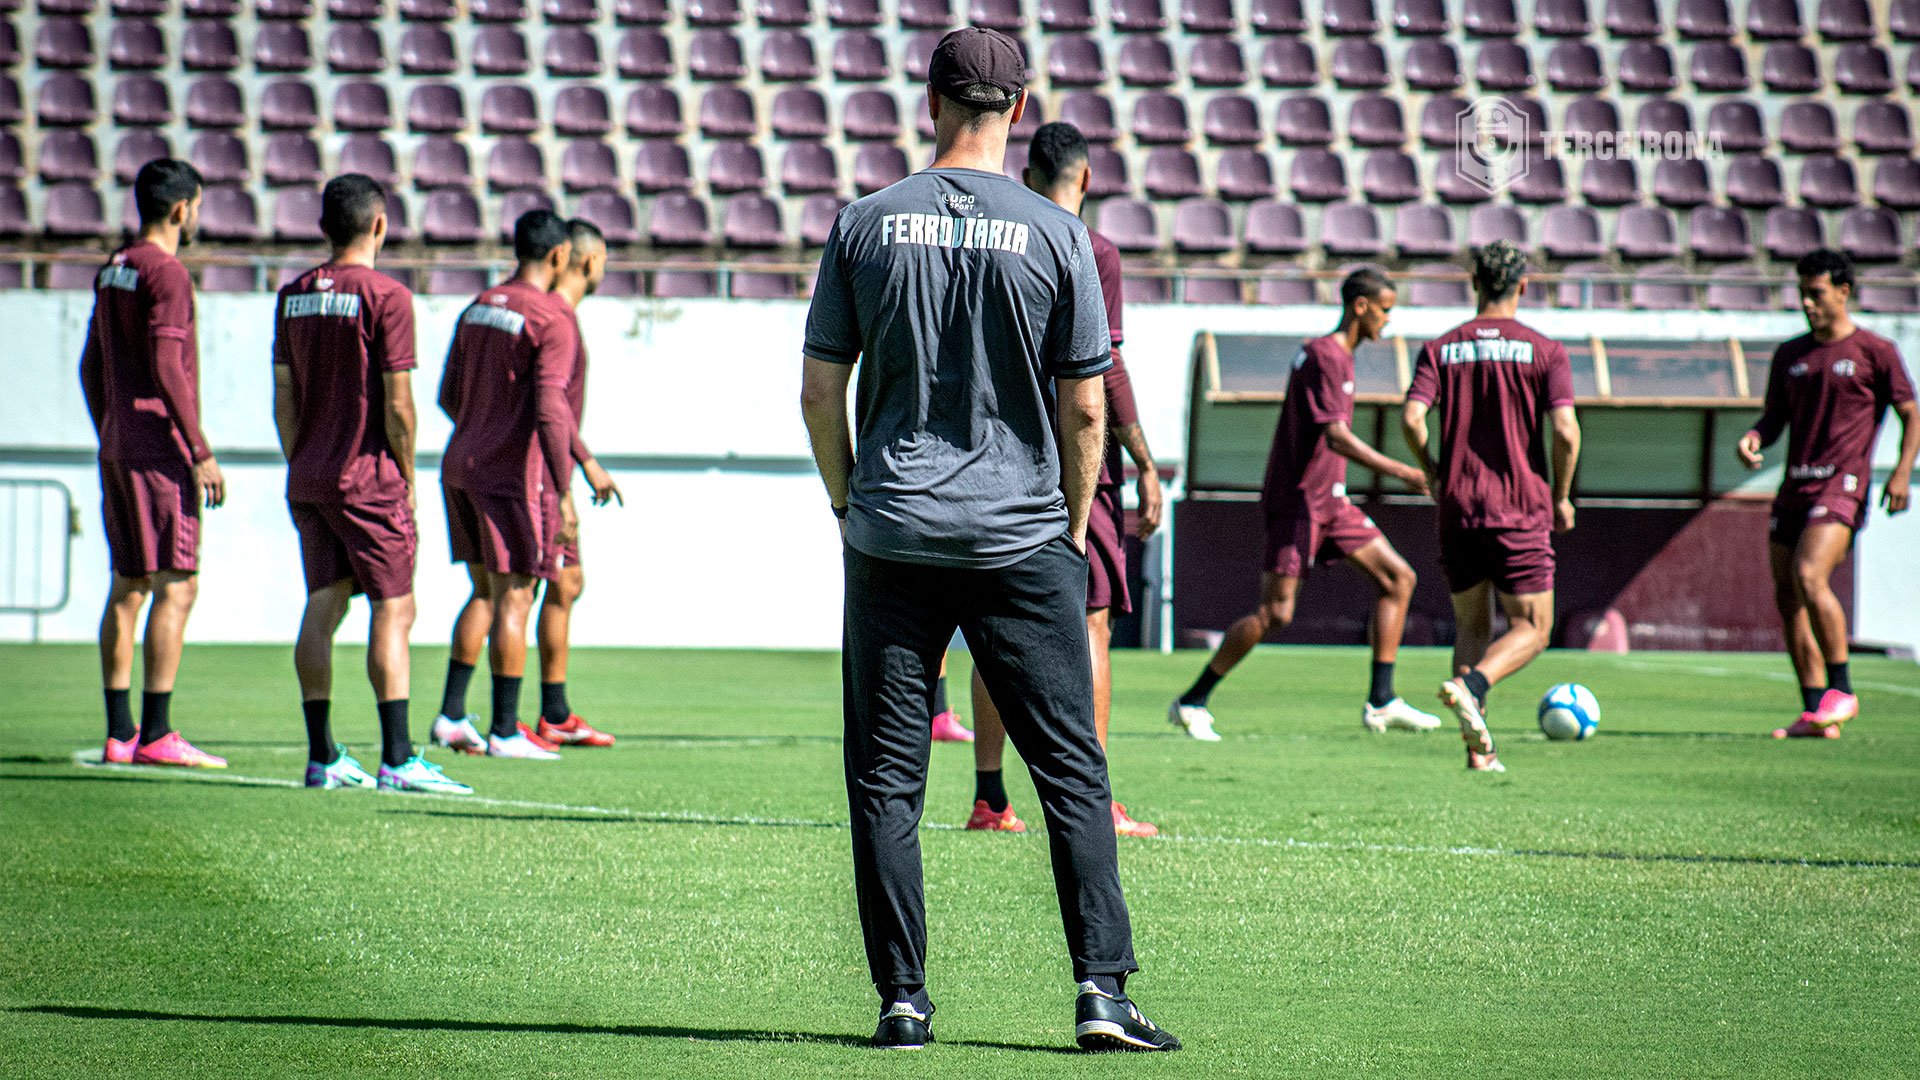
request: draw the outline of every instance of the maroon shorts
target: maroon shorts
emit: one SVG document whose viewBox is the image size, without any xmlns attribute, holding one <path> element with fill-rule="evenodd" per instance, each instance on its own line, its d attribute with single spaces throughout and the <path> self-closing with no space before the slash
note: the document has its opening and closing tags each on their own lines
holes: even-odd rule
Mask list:
<svg viewBox="0 0 1920 1080">
<path fill-rule="evenodd" d="M 290 513 L 300 538 L 306 585 L 310 594 L 349 577 L 356 593 L 365 593 L 372 601 L 404 597 L 412 593 L 417 543 L 414 517 L 403 492 L 392 496 L 341 503 L 289 502 Z"/>
<path fill-rule="evenodd" d="M 1499 592 L 1510 595 L 1525 595 L 1553 591 L 1555 558 L 1549 529 L 1443 528 L 1440 535 L 1441 557 L 1450 589 L 1454 593 L 1464 592 L 1490 581 Z"/>
<path fill-rule="evenodd" d="M 200 508 L 190 466 L 182 462 L 131 465 L 101 460 L 99 464 L 103 502 L 103 516 L 113 572 L 126 578 L 142 578 L 158 572 L 197 572 Z"/>
<path fill-rule="evenodd" d="M 521 574 L 551 579 L 554 575 L 557 552 L 558 515 L 548 511 L 542 499 L 477 493 L 443 485 L 453 561 L 478 565 L 496 573 Z"/>
<path fill-rule="evenodd" d="M 1857 493 L 1837 491 L 1802 495 L 1782 495 L 1775 500 L 1772 506 L 1769 524 L 1770 542 L 1795 549 L 1807 527 L 1825 523 L 1843 524 L 1856 533 L 1865 526 L 1867 517 L 1865 500 Z"/>
<path fill-rule="evenodd" d="M 1096 487 L 1089 518 L 1086 549 L 1090 572 L 1086 605 L 1088 611 L 1111 609 L 1116 615 L 1126 615 L 1132 611 L 1127 575 L 1125 544 L 1125 521 L 1121 490 L 1112 486 Z"/>
<path fill-rule="evenodd" d="M 1303 578 L 1314 565 L 1346 558 L 1382 535 L 1369 516 L 1342 497 L 1327 506 L 1315 508 L 1298 506 L 1269 518 L 1263 560 L 1263 571 L 1285 577 Z"/>
</svg>

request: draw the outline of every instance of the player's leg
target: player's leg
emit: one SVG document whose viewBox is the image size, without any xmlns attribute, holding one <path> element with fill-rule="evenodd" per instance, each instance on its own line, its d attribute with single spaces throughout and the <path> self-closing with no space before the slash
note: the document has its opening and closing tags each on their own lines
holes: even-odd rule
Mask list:
<svg viewBox="0 0 1920 1080">
<path fill-rule="evenodd" d="M 1490 648 L 1493 606 L 1492 585 L 1486 580 L 1466 586 L 1450 567 L 1450 582 L 1456 589 L 1452 595 L 1456 632 L 1453 654 L 1454 677 L 1443 682 L 1438 697 L 1455 713 L 1466 749 L 1468 769 L 1504 771 L 1496 756 L 1492 738 L 1485 721 L 1486 680 L 1475 670 Z"/>
<path fill-rule="evenodd" d="M 452 633 L 447 682 L 443 695 L 441 715 L 455 719 L 469 716 L 466 697 L 471 678 L 486 647 L 487 637 L 494 620 L 493 597 L 490 578 L 484 564 L 477 559 L 466 563 L 470 581 L 470 593 L 457 616 Z"/>
<path fill-rule="evenodd" d="M 946 656 L 943 654 L 938 676 L 934 683 L 931 728 L 933 741 L 968 743 L 975 741 L 975 733 L 964 726 L 950 704 Z"/>
<path fill-rule="evenodd" d="M 922 1029 L 932 1011 L 927 992 L 924 880 L 918 835 L 931 745 L 931 689 L 955 625 L 947 596 L 952 571 L 878 559 L 849 548 L 845 549 L 845 604 L 843 647 L 844 762 L 849 803 L 856 897 L 870 973 L 884 1012 L 904 1012 Z M 875 1041 L 888 1034 L 885 1019 Z M 885 1045 L 910 1045 L 894 1039 Z"/>
<path fill-rule="evenodd" d="M 1810 715 L 1813 722 L 1824 728 L 1835 728 L 1858 715 L 1858 703 L 1851 688 L 1849 667 L 1849 636 L 1844 606 L 1832 587 L 1832 579 L 1853 544 L 1853 529 L 1844 523 L 1827 521 L 1808 526 L 1802 533 L 1794 555 L 1794 578 L 1825 667 L 1827 691 Z"/>
<path fill-rule="evenodd" d="M 1263 574 L 1260 604 L 1254 611 L 1238 620 L 1227 630 L 1221 643 L 1196 681 L 1169 709 L 1169 721 L 1194 737 L 1206 741 L 1219 741 L 1207 703 L 1213 689 L 1273 628 L 1287 626 L 1292 621 L 1300 579 L 1297 575 L 1268 572 Z"/>
<path fill-rule="evenodd" d="M 335 635 L 347 612 L 355 589 L 354 580 L 347 575 L 309 592 L 294 652 L 294 662 L 301 693 L 308 748 L 305 782 L 310 789 L 373 788 L 376 780 L 333 738 L 330 721 L 332 677 L 332 652 Z"/>
<path fill-rule="evenodd" d="M 594 729 L 572 711 L 566 690 L 570 656 L 570 626 L 572 609 L 584 592 L 584 571 L 578 560 L 577 549 L 563 547 L 562 562 L 554 578 L 544 585 L 536 629 L 541 677 L 541 715 L 537 727 L 537 735 L 549 742 L 562 745 L 601 747 L 614 745 L 614 737 Z"/>
<path fill-rule="evenodd" d="M 1796 546 L 1776 542 L 1769 544 L 1769 557 L 1776 607 L 1781 617 L 1785 644 L 1800 685 L 1805 713 L 1816 709 L 1827 688 L 1822 651 L 1814 634 L 1810 618 L 1802 596 L 1795 567 Z"/>
<path fill-rule="evenodd" d="M 149 584 L 146 578 L 132 578 L 114 573 L 100 623 L 99 645 L 107 723 L 103 761 L 121 764 L 130 762 L 137 745 L 139 730 L 133 716 L 130 699 L 133 661 L 140 615 L 149 597 Z"/>
<path fill-rule="evenodd" d="M 487 742 L 476 726 L 478 717 L 468 709 L 468 690 L 493 619 L 489 581 L 485 568 L 484 528 L 474 496 L 465 491 L 442 485 L 452 560 L 465 565 L 471 584 L 470 594 L 455 620 L 441 706 L 429 733 L 433 744 L 471 754 L 484 754 Z"/>
<path fill-rule="evenodd" d="M 1346 559 L 1375 583 L 1378 593 L 1369 630 L 1372 658 L 1369 694 L 1363 710 L 1363 726 L 1378 733 L 1393 728 L 1421 731 L 1437 729 L 1440 720 L 1409 705 L 1394 691 L 1394 668 L 1417 579 L 1415 572 L 1383 536 L 1377 535 L 1346 555 Z"/>
<path fill-rule="evenodd" d="M 528 738 L 532 730 L 520 721 L 519 708 L 527 651 L 527 624 L 532 612 L 536 578 L 530 574 L 488 570 L 493 619 L 488 636 L 490 666 L 492 677 L 492 708 L 487 755 L 548 760 L 559 757 Z"/>
<path fill-rule="evenodd" d="M 977 661 L 970 679 L 972 714 L 975 721 L 973 736 L 976 783 L 974 807 L 965 827 L 969 830 L 1024 832 L 1027 825 L 1012 811 L 1004 783 L 1003 759 L 1006 735 L 1001 716 L 988 690 Z"/>
<path fill-rule="evenodd" d="M 198 750 L 172 729 L 170 723 L 170 703 L 184 648 L 185 629 L 197 596 L 197 575 L 189 570 L 164 570 L 151 575 L 152 592 L 144 638 L 143 675 L 144 686 L 139 744 L 134 759 L 136 763 L 218 768 L 226 766 L 225 760 Z"/>
<path fill-rule="evenodd" d="M 1107 747 L 1111 713 L 1112 691 L 1111 643 L 1112 631 L 1112 608 L 1100 607 L 1085 612 L 1090 652 L 1096 737 L 1104 753 Z M 1133 818 L 1127 808 L 1116 800 L 1111 803 L 1113 825 L 1117 835 L 1136 837 L 1150 837 L 1159 835 L 1158 827 L 1150 822 Z"/>
</svg>

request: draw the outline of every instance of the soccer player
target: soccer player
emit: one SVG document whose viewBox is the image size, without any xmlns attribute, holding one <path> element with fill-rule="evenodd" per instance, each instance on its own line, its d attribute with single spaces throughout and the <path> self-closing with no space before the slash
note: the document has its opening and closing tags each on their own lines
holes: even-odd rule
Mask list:
<svg viewBox="0 0 1920 1080">
<path fill-rule="evenodd" d="M 104 521 L 113 575 L 99 636 L 107 722 L 104 762 L 219 768 L 227 762 L 195 747 L 169 726 L 171 697 L 183 650 L 185 626 L 196 596 L 201 505 L 215 509 L 224 503 L 224 480 L 199 421 L 197 335 L 192 281 L 176 252 L 194 240 L 201 202 L 201 177 L 189 163 L 161 158 L 141 167 L 133 191 L 141 226 L 134 240 L 115 251 L 95 278 L 96 301 L 79 370 L 83 391 L 98 438 Z M 138 617 L 151 597 L 146 627 L 141 720 L 136 730 L 129 700 Z"/>
<path fill-rule="evenodd" d="M 557 745 L 602 747 L 614 745 L 614 736 L 595 730 L 571 710 L 566 691 L 571 611 L 584 589 L 577 521 L 569 487 L 558 494 L 565 503 L 565 516 L 577 524 L 559 537 L 556 575 L 545 584 L 536 630 L 541 677 L 542 713 L 536 730 L 538 738 Z M 585 411 L 587 353 L 577 324 L 577 306 L 597 289 L 606 274 L 607 247 L 601 230 L 583 218 L 568 221 L 571 256 L 566 268 L 558 276 L 552 294 L 564 304 L 576 345 L 575 364 L 569 380 L 567 398 L 574 425 L 570 461 L 579 464 L 592 491 L 595 506 L 624 501 L 610 474 L 593 457 L 579 431 Z M 550 499 L 549 512 L 560 513 L 562 508 Z"/>
<path fill-rule="evenodd" d="M 1112 365 L 1102 377 L 1109 431 L 1089 518 L 1086 551 L 1089 562 L 1086 621 L 1091 650 L 1096 732 L 1103 751 L 1107 746 L 1111 704 L 1111 619 L 1132 611 L 1127 582 L 1121 451 L 1123 445 L 1138 469 L 1139 535 L 1143 540 L 1157 530 L 1162 512 L 1162 494 L 1158 474 L 1139 420 L 1138 410 L 1122 356 L 1122 283 L 1119 251 L 1103 234 L 1088 231 L 1108 323 Z M 1024 178 L 1028 187 L 1078 217 L 1091 178 L 1088 143 L 1073 124 L 1056 122 L 1041 126 L 1031 139 L 1029 162 Z M 966 829 L 1023 832 L 1026 826 L 1011 810 L 1001 769 L 1006 732 L 978 668 L 971 685 L 976 723 L 976 801 Z M 1111 808 L 1116 834 L 1149 838 L 1160 831 L 1153 824 L 1132 819 L 1125 806 L 1114 801 Z"/>
<path fill-rule="evenodd" d="M 1881 423 L 1890 404 L 1901 419 L 1902 441 L 1898 459 L 1880 498 L 1890 515 L 1909 506 L 1911 477 L 1920 440 L 1914 389 L 1895 345 L 1854 323 L 1847 307 L 1855 289 L 1854 270 L 1846 255 L 1827 249 L 1803 255 L 1797 266 L 1799 295 L 1810 333 L 1781 344 L 1773 355 L 1762 417 L 1738 442 L 1738 454 L 1750 469 L 1763 466 L 1762 450 L 1790 429 L 1786 472 L 1772 510 L 1769 551 L 1774 590 L 1788 650 L 1801 685 L 1803 712 L 1791 725 L 1773 731 L 1774 737 L 1839 737 L 1841 725 L 1859 714 L 1848 673 L 1849 639 L 1845 611 L 1831 587 L 1831 578 L 1867 521 L 1873 453 Z"/>
<path fill-rule="evenodd" d="M 844 672 L 845 756 L 857 900 L 870 971 L 883 1011 L 872 1042 L 884 1048 L 919 1048 L 931 1041 L 923 880 L 918 834 L 931 744 L 931 696 L 941 656 L 957 627 L 963 634 L 1038 789 L 1047 824 L 1058 898 L 1077 985 L 1075 1037 L 1084 1048 L 1166 1050 L 1179 1046 L 1126 999 L 1123 981 L 1137 967 L 1119 875 L 1107 769 L 1095 732 L 1085 612 L 1085 533 L 1104 440 L 1101 376 L 1110 365 L 1108 331 L 1087 231 L 1077 218 L 999 173 L 1009 130 L 1025 106 L 1025 60 L 1011 38 L 970 26 L 943 37 L 928 65 L 928 110 L 937 132 L 932 166 L 841 211 L 826 243 L 806 328 L 802 407 L 818 466 L 845 543 Z M 847 415 L 847 390 L 859 365 L 858 457 Z"/>
<path fill-rule="evenodd" d="M 346 174 L 330 180 L 323 189 L 320 226 L 333 248 L 329 259 L 279 290 L 274 347 L 275 423 L 288 468 L 287 499 L 300 540 L 308 598 L 294 654 L 310 751 L 304 781 L 312 788 L 373 787 L 394 791 L 466 794 L 471 791 L 413 752 L 409 731 L 409 634 L 415 615 L 413 584 L 416 551 L 414 450 L 415 418 L 410 372 L 416 365 L 412 294 L 374 266 L 388 229 L 385 189 L 365 174 Z M 377 781 L 333 740 L 330 723 L 333 639 L 355 593 L 366 593 L 372 609 L 367 665 L 376 700 L 382 747 Z"/>
<path fill-rule="evenodd" d="M 1417 575 L 1365 513 L 1351 503 L 1345 490 L 1348 462 L 1391 476 L 1425 493 L 1426 474 L 1369 446 L 1352 431 L 1355 348 L 1380 337 L 1397 299 L 1396 290 L 1379 270 L 1361 267 L 1341 283 L 1342 315 L 1333 333 L 1307 341 L 1293 360 L 1280 420 L 1270 450 L 1261 498 L 1266 527 L 1261 600 L 1257 610 L 1234 623 L 1192 687 L 1169 706 L 1169 722 L 1198 740 L 1219 740 L 1207 702 L 1215 686 L 1274 628 L 1291 624 L 1300 584 L 1317 562 L 1345 560 L 1373 580 L 1378 590 L 1371 628 L 1372 661 L 1370 688 L 1360 716 L 1366 729 L 1380 734 L 1391 728 L 1424 731 L 1439 727 L 1438 718 L 1412 707 L 1394 692 L 1394 668 Z"/>
<path fill-rule="evenodd" d="M 1457 716 L 1470 770 L 1504 772 L 1485 721 L 1489 688 L 1524 668 L 1547 646 L 1552 628 L 1554 555 L 1550 533 L 1571 531 L 1576 516 L 1571 493 L 1580 440 L 1567 350 L 1515 320 L 1526 285 L 1526 254 L 1511 241 L 1497 241 L 1475 252 L 1472 271 L 1479 309 L 1474 318 L 1425 345 L 1419 356 L 1401 419 L 1407 443 L 1426 472 L 1438 503 L 1441 553 L 1456 619 L 1454 676 L 1443 683 L 1438 696 Z M 1491 641 L 1494 593 L 1510 624 L 1506 633 Z M 1437 454 L 1429 443 L 1429 411 L 1437 413 L 1440 428 Z"/>
<path fill-rule="evenodd" d="M 567 396 L 579 343 L 568 306 L 550 291 L 572 257 L 567 220 L 546 209 L 523 213 L 515 225 L 516 274 L 508 282 L 481 292 L 459 317 L 438 398 L 454 425 L 440 473 L 453 559 L 467 564 L 474 589 L 456 621 L 441 714 L 432 727 L 433 742 L 466 752 L 530 760 L 556 760 L 555 748 L 518 718 L 535 582 L 555 578 L 559 538 L 576 527 L 570 499 L 560 498 L 572 475 L 573 418 Z M 492 716 L 489 734 L 482 740 L 465 705 L 466 688 L 484 642 L 489 646 L 492 677 Z"/>
</svg>

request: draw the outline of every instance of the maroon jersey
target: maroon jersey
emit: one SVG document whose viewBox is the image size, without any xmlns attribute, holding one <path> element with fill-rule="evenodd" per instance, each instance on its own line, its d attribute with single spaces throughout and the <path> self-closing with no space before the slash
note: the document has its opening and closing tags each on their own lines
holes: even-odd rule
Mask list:
<svg viewBox="0 0 1920 1080">
<path fill-rule="evenodd" d="M 387 442 L 384 374 L 416 368 L 413 299 L 409 289 L 369 266 L 327 264 L 308 270 L 278 292 L 273 362 L 290 370 L 298 429 L 289 461 L 287 491 L 289 500 L 318 503 L 348 501 L 404 493 L 404 476 Z"/>
<path fill-rule="evenodd" d="M 199 421 L 197 341 L 193 287 L 188 271 L 177 259 L 149 241 L 137 240 L 116 251 L 95 278 L 96 300 L 81 365 L 82 385 L 99 439 L 101 460 L 136 465 L 185 461 L 196 464 L 212 456 Z"/>
<path fill-rule="evenodd" d="M 1784 429 L 1790 429 L 1786 475 L 1780 489 L 1781 497 L 1815 498 L 1834 493 L 1856 495 L 1864 505 L 1871 474 L 1871 460 L 1879 428 L 1888 406 L 1915 399 L 1914 390 L 1896 347 L 1889 340 L 1859 327 L 1850 336 L 1834 342 L 1820 343 L 1810 333 L 1781 344 L 1772 358 L 1763 414 L 1754 429 L 1765 446 L 1775 442 Z"/>
<path fill-rule="evenodd" d="M 1552 528 L 1552 491 L 1548 476 L 1547 410 L 1574 405 L 1570 361 L 1564 347 L 1512 319 L 1473 319 L 1425 345 L 1418 358 L 1407 399 L 1432 405 L 1438 422 L 1441 525 L 1458 528 L 1547 529 Z"/>
<path fill-rule="evenodd" d="M 564 300 L 516 279 L 480 293 L 460 316 L 443 375 L 439 401 L 455 425 L 442 465 L 442 484 L 470 492 L 532 498 L 544 490 L 564 490 L 571 471 L 572 420 L 566 393 L 575 366 L 578 341 Z"/>
<path fill-rule="evenodd" d="M 1089 236 L 1107 315 L 1112 351 L 1112 366 L 1103 377 L 1108 416 L 1106 449 L 1097 483 L 1103 486 L 1121 485 L 1125 476 L 1117 430 L 1139 422 L 1138 408 L 1131 386 L 1130 378 L 1120 351 L 1123 341 L 1122 327 L 1123 287 L 1120 255 L 1116 246 L 1101 234 L 1090 230 Z"/>
<path fill-rule="evenodd" d="M 1312 518 L 1330 517 L 1345 494 L 1346 459 L 1331 449 L 1323 435 L 1327 424 L 1351 422 L 1353 411 L 1354 365 L 1352 354 L 1332 335 L 1306 341 L 1293 361 L 1281 414 L 1270 451 L 1262 492 L 1262 504 L 1269 519 L 1305 516 Z"/>
</svg>

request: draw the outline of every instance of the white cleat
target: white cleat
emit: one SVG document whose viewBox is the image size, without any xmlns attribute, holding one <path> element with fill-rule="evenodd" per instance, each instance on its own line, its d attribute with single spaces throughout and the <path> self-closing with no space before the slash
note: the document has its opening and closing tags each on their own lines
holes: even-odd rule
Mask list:
<svg viewBox="0 0 1920 1080">
<path fill-rule="evenodd" d="M 471 755 L 480 755 L 488 753 L 487 739 L 481 735 L 474 724 L 475 715 L 469 714 L 463 718 L 456 719 L 442 715 L 436 718 L 431 729 L 431 741 L 435 746 L 451 749 Z"/>
<path fill-rule="evenodd" d="M 1466 750 L 1468 770 L 1501 773 L 1506 771 L 1504 765 L 1498 760 L 1493 740 L 1478 702 L 1463 680 L 1453 678 L 1442 684 L 1438 696 L 1456 715 Z"/>
<path fill-rule="evenodd" d="M 1368 704 L 1363 707 L 1362 723 L 1369 732 L 1384 733 L 1390 729 L 1424 732 L 1435 730 L 1440 727 L 1441 721 L 1437 716 L 1418 710 L 1397 696 L 1378 708 Z"/>
<path fill-rule="evenodd" d="M 1191 737 L 1197 740 L 1211 742 L 1221 741 L 1221 737 L 1214 729 L 1212 716 L 1205 706 L 1186 705 L 1176 699 L 1169 707 L 1168 720 L 1171 725 L 1182 730 Z"/>
<path fill-rule="evenodd" d="M 509 738 L 488 735 L 486 755 L 490 757 L 512 758 L 531 760 L 558 760 L 562 756 L 555 752 L 542 749 L 536 745 L 525 734 L 517 734 Z"/>
</svg>

